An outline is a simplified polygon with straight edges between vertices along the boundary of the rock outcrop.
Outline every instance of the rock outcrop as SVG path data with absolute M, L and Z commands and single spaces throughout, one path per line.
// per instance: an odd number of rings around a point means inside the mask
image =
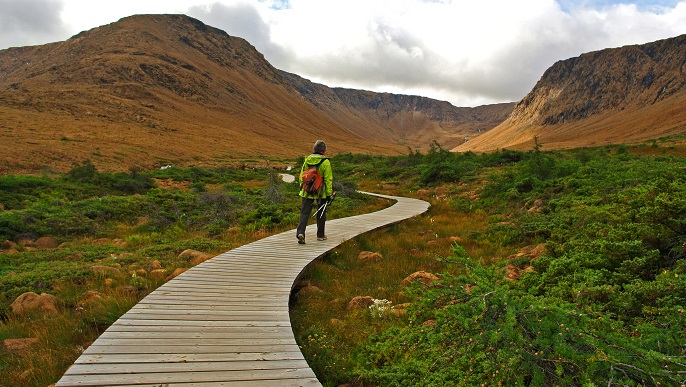
M 456 151 L 485 151 L 507 148 L 532 149 L 535 137 L 548 149 L 577 147 L 641 141 L 686 132 L 686 34 L 677 37 L 640 45 L 635 45 L 587 53 L 580 56 L 557 62 L 546 71 L 530 93 L 519 102 L 506 120 L 495 128 L 455 148 Z

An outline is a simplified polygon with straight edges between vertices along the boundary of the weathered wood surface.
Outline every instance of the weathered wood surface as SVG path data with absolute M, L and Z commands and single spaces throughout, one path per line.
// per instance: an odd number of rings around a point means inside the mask
M 288 307 L 290 293 L 298 275 L 308 263 L 344 242 L 360 234 L 425 212 L 430 204 L 416 199 L 377 195 L 398 201 L 393 206 L 377 212 L 327 222 L 328 241 L 317 241 L 315 237 L 316 226 L 312 225 L 307 228 L 307 244 L 299 245 L 292 230 L 242 246 L 217 256 L 192 268 L 155 290 L 120 318 L 86 349 L 55 386 L 125 386 L 130 385 L 167 386 L 321 386 L 300 351 L 291 328 Z

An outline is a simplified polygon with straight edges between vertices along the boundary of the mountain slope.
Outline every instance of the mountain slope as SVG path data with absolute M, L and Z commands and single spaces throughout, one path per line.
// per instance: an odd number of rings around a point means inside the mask
M 311 151 L 311 144 L 318 138 L 327 138 L 332 151 L 354 151 L 388 153 L 405 151 L 400 147 L 373 144 L 348 131 L 301 98 L 273 67 L 248 43 L 186 16 L 176 15 L 146 15 L 130 17 L 77 35 L 66 41 L 42 46 L 7 49 L 0 52 L 0 111 L 3 140 L 0 146 L 0 170 L 34 170 L 45 166 L 62 170 L 85 159 L 109 169 L 125 169 L 131 166 L 149 167 L 166 163 L 222 163 L 237 157 L 281 156 L 292 157 Z
M 642 45 L 637 45 L 588 53 L 580 56 L 556 63 L 546 71 L 534 88 L 515 108 L 511 115 L 500 125 L 488 132 L 456 148 L 456 151 L 485 151 L 503 148 L 532 148 L 534 135 L 549 149 L 633 142 L 686 132 L 686 36 L 686 35 Z
M 490 128 L 503 121 L 512 109 L 512 103 L 479 108 L 457 108 L 447 103 L 426 98 L 328 88 L 276 69 L 249 43 L 184 15 L 137 15 L 77 35 L 65 41 L 41 46 L 13 48 L 0 51 L 0 128 L 3 140 L 0 144 L 0 173 L 47 169 L 64 170 L 87 159 L 100 168 L 111 170 L 125 170 L 133 166 L 148 168 L 166 164 L 216 165 L 236 160 L 281 157 L 293 158 L 308 152 L 316 139 L 326 139 L 332 154 L 343 152 L 394 154 L 407 152 L 407 147 L 427 149 L 434 140 L 451 147 L 462 142 L 464 137 Z

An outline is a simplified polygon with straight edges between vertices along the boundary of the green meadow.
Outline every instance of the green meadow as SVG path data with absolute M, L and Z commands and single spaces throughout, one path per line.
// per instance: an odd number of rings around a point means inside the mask
M 640 145 L 549 151 L 539 142 L 531 151 L 503 150 L 487 154 L 451 153 L 435 144 L 429 152 L 389 157 L 351 154 L 336 155 L 332 160 L 338 195 L 329 212 L 330 219 L 378 210 L 391 203 L 356 193 L 361 190 L 421 198 L 432 203 L 429 213 L 356 237 L 309 265 L 300 281 L 319 291 L 298 291 L 292 295 L 291 318 L 296 340 L 323 385 L 386 386 L 676 386 L 686 383 L 686 159 L 667 143 L 655 141 Z M 267 168 L 179 168 L 121 173 L 100 172 L 87 161 L 62 174 L 0 176 L 0 239 L 14 242 L 0 254 L 0 340 L 34 338 L 25 350 L 1 348 L 0 385 L 51 385 L 95 338 L 140 299 L 193 263 L 181 253 L 188 248 L 213 255 L 296 226 L 299 207 L 298 186 L 280 181 L 277 171 Z M 47 293 L 57 297 L 57 313 L 13 314 L 10 304 L 24 292 Z M 58 248 L 40 248 L 18 242 L 50 236 L 60 244 Z M 369 297 L 370 305 L 350 305 L 354 297 Z M 379 253 L 370 261 L 359 260 L 362 251 Z M 409 279 L 408 275 L 419 272 L 433 275 Z

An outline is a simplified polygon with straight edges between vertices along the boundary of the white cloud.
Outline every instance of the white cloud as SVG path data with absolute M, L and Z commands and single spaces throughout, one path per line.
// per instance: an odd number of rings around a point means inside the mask
M 348 0 L 344 2 L 325 0 L 292 0 L 287 11 L 274 12 L 269 15 L 273 41 L 295 55 L 284 69 L 329 85 L 371 89 L 378 91 L 416 93 L 447 100 L 457 105 L 473 105 L 486 102 L 515 101 L 521 99 L 533 86 L 545 70 L 556 61 L 594 50 L 631 44 L 638 44 L 686 33 L 685 2 L 671 8 L 605 4 L 601 7 L 563 5 L 553 0 L 532 0 L 525 3 L 499 0 L 422 2 L 417 0 L 379 1 Z
M 524 2 L 505 0 L 131 0 L 105 1 L 80 0 L 0 0 L 0 47 L 62 40 L 78 32 L 112 22 L 129 15 L 147 13 L 185 13 L 235 36 L 246 38 L 276 67 L 328 85 L 407 94 L 416 94 L 449 101 L 460 106 L 519 100 L 529 91 L 545 70 L 556 61 L 604 48 L 644 43 L 686 33 L 686 1 L 664 0 L 532 0 Z

